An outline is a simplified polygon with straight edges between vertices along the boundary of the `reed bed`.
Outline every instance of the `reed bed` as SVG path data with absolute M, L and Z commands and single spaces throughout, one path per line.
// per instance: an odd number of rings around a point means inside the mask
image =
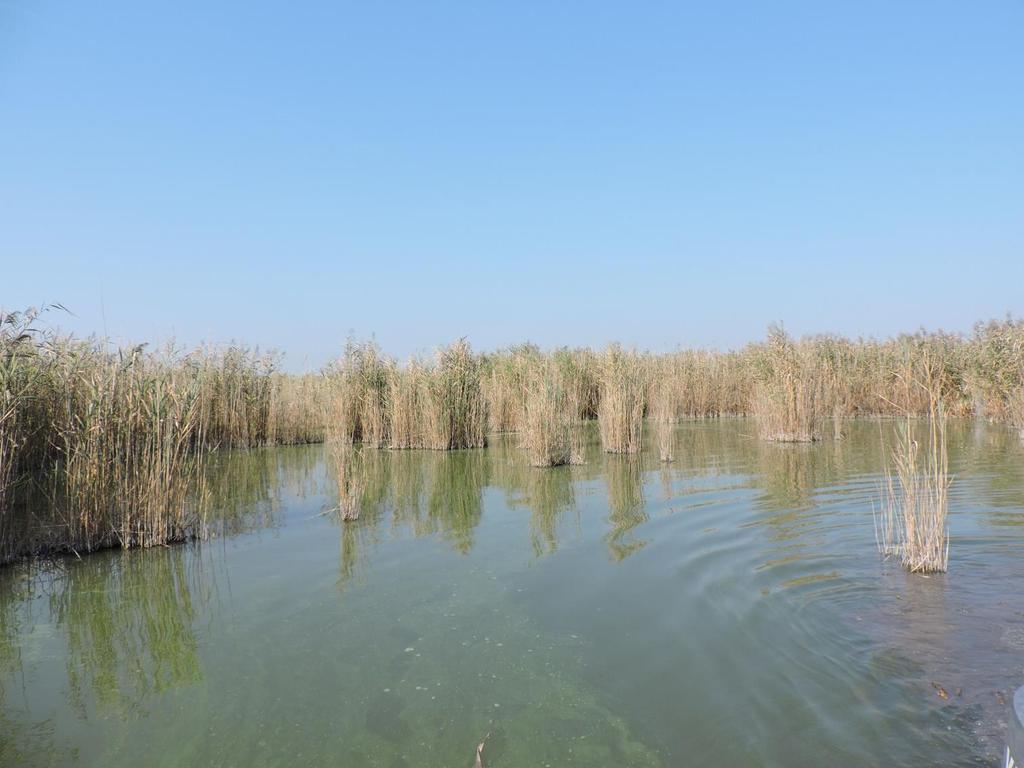
M 203 467 L 213 448 L 322 439 L 324 424 L 317 402 L 323 388 L 317 377 L 287 377 L 276 370 L 275 358 L 236 347 L 219 350 L 205 348 L 186 353 L 169 346 L 155 352 L 140 346 L 118 349 L 97 338 L 78 340 L 44 327 L 38 310 L 0 314 L 0 562 L 26 554 L 54 551 L 86 552 L 109 546 L 149 547 L 205 535 L 207 503 Z
M 552 377 L 551 364 L 561 371 L 560 380 L 572 386 L 573 408 L 582 419 L 597 419 L 605 451 L 628 453 L 641 449 L 644 416 L 652 417 L 660 453 L 671 456 L 667 427 L 677 419 L 755 415 L 761 436 L 770 441 L 809 442 L 829 437 L 841 438 L 846 420 L 867 416 L 928 416 L 928 392 L 906 385 L 924 358 L 934 361 L 932 375 L 942 392 L 945 412 L 950 417 L 979 416 L 1012 424 L 1024 421 L 1024 323 L 1009 319 L 977 325 L 972 336 L 923 331 L 882 340 L 819 336 L 793 339 L 780 328 L 770 328 L 765 340 L 735 351 L 683 350 L 657 356 L 627 352 L 614 345 L 599 354 L 587 349 L 560 349 L 547 353 L 530 344 L 474 356 L 465 346 L 458 354 L 459 364 L 447 366 L 416 360 L 401 368 L 374 349 L 355 344 L 335 369 L 349 373 L 333 377 L 335 397 L 349 404 L 335 420 L 347 424 L 352 441 L 396 448 L 482 446 L 488 433 L 516 432 L 527 452 L 559 444 L 552 436 L 565 428 L 555 389 L 537 384 Z M 459 370 L 467 373 L 469 399 L 462 407 L 446 409 L 442 382 L 459 380 Z M 452 427 L 456 422 L 475 425 L 470 431 Z M 558 462 L 565 450 L 548 450 Z
M 762 436 L 768 440 L 809 441 L 842 434 L 845 421 L 862 416 L 922 417 L 934 423 L 934 399 L 942 402 L 942 419 L 973 416 L 1024 428 L 1024 322 L 1010 318 L 978 324 L 970 335 L 920 331 L 883 340 L 821 336 L 796 339 L 773 327 L 765 340 L 734 351 L 685 350 L 654 356 L 611 346 L 603 351 L 563 348 L 547 353 L 530 344 L 477 355 L 464 340 L 440 349 L 436 356 L 399 365 L 372 343 L 349 342 L 341 358 L 317 373 L 298 376 L 283 372 L 280 355 L 238 345 L 190 350 L 113 347 L 102 339 L 76 340 L 42 325 L 38 311 L 0 313 L 0 559 L 55 549 L 86 551 L 103 546 L 151 546 L 204 534 L 207 502 L 202 469 L 214 449 L 322 441 L 375 448 L 452 450 L 485 446 L 489 433 L 515 432 L 532 465 L 553 466 L 582 460 L 584 422 L 596 419 L 604 452 L 632 454 L 642 450 L 645 417 L 651 419 L 660 459 L 674 458 L 673 432 L 679 419 L 754 414 Z M 911 457 L 905 444 L 897 452 L 905 463 L 932 462 L 930 450 Z

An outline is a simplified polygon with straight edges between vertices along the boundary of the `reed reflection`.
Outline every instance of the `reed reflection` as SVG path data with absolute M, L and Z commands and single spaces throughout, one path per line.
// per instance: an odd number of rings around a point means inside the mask
M 643 468 L 640 457 L 621 456 L 609 456 L 605 458 L 604 468 L 609 510 L 608 521 L 612 529 L 605 536 L 610 556 L 617 561 L 622 560 L 643 548 L 648 541 L 634 538 L 631 533 L 637 526 L 647 521 L 648 517 L 645 507 L 643 484 Z
M 525 502 L 531 511 L 529 527 L 532 548 L 536 557 L 557 552 L 559 525 L 568 513 L 577 509 L 571 469 L 567 466 L 547 469 L 535 469 L 527 474 Z
M 142 552 L 124 552 L 105 557 L 90 557 L 67 568 L 62 579 L 53 583 L 54 589 L 49 599 L 50 613 L 64 634 L 67 646 L 67 678 L 71 699 L 84 715 L 94 706 L 111 714 L 125 715 L 144 706 L 148 697 L 174 687 L 198 682 L 202 676 L 193 624 L 196 613 L 194 601 L 200 579 L 189 570 L 200 567 L 200 560 L 192 557 L 184 547 Z

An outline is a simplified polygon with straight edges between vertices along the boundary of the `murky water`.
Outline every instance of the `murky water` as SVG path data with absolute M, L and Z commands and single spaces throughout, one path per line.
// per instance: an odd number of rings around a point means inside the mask
M 472 453 L 360 452 L 363 516 L 351 524 L 323 512 L 338 503 L 331 462 L 321 446 L 223 454 L 210 480 L 224 535 L 204 544 L 7 568 L 0 572 L 0 764 L 105 766 L 470 766 L 482 740 L 485 766 L 866 766 L 995 765 L 1005 730 L 1008 692 L 1024 682 L 1024 453 L 1017 435 L 996 427 L 961 425 L 952 430 L 951 570 L 946 576 L 910 576 L 876 556 L 872 517 L 882 463 L 881 441 L 891 424 L 853 423 L 846 440 L 811 446 L 768 445 L 755 440 L 750 422 L 723 420 L 680 425 L 675 463 L 603 455 L 593 445 L 584 467 L 531 470 L 511 440 Z

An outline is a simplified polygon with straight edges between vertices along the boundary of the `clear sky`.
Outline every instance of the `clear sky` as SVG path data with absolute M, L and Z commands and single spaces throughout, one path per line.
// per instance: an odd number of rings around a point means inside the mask
M 480 349 L 530 339 L 544 346 L 622 341 L 657 350 L 683 345 L 734 346 L 762 336 L 767 322 L 783 321 L 791 331 L 884 335 L 921 326 L 967 330 L 976 319 L 1024 313 L 1024 2 L 560 2 L 95 2 L 0 0 L 0 303 L 8 309 L 58 300 L 75 312 L 61 326 L 127 340 L 241 341 L 287 349 L 292 369 L 318 365 L 338 350 L 348 334 L 375 337 L 398 357 L 465 335 Z

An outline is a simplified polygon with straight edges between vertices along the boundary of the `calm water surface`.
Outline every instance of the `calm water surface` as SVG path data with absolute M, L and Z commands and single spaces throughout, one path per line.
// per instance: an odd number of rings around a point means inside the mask
M 209 476 L 223 535 L 205 544 L 16 566 L 0 571 L 0 764 L 34 766 L 470 766 L 481 739 L 487 766 L 865 766 L 996 765 L 1005 731 L 1007 694 L 1024 680 L 1024 449 L 1015 433 L 993 427 L 958 425 L 952 432 L 951 568 L 947 576 L 910 576 L 876 556 L 872 517 L 890 424 L 853 423 L 845 441 L 784 447 L 755 441 L 750 422 L 722 420 L 680 425 L 675 462 L 605 456 L 593 445 L 584 467 L 530 469 L 510 439 L 479 452 L 358 452 L 363 514 L 355 523 L 339 523 L 332 456 L 320 446 L 223 454 Z

